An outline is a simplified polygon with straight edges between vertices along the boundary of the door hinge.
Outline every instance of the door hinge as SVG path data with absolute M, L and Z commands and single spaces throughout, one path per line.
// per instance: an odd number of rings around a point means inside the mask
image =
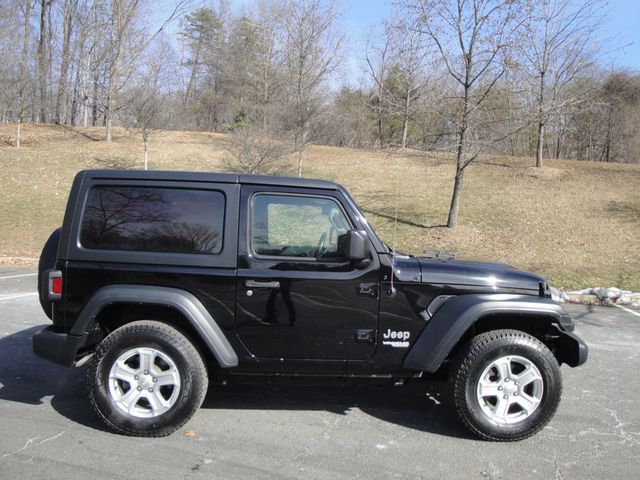
M 373 344 L 376 340 L 375 329 L 357 329 L 356 332 L 355 341 L 359 343 L 369 343 Z

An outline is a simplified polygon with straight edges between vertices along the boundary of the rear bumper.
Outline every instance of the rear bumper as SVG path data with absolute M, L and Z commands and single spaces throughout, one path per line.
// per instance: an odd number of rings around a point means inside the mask
M 85 337 L 55 332 L 52 326 L 48 326 L 33 336 L 32 340 L 33 352 L 39 357 L 60 365 L 67 367 L 71 367 L 74 363 L 79 350 L 84 345 Z

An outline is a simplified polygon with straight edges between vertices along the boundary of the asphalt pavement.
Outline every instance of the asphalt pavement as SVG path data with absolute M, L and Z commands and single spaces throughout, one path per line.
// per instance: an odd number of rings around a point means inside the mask
M 576 331 L 590 347 L 588 364 L 574 370 L 563 365 L 564 392 L 561 406 L 551 423 L 535 437 L 516 443 L 494 443 L 475 440 L 461 425 L 448 402 L 444 384 L 421 382 L 402 387 L 343 385 L 232 385 L 211 387 L 204 405 L 185 428 L 164 439 L 145 439 L 120 436 L 105 429 L 91 409 L 86 394 L 83 368 L 65 369 L 34 357 L 31 350 L 31 336 L 49 322 L 40 309 L 35 291 L 36 277 L 32 270 L 0 268 L 0 479 L 66 479 L 107 478 L 310 479 L 486 479 L 636 479 L 640 473 L 640 311 L 577 305 L 566 306 L 576 321 Z

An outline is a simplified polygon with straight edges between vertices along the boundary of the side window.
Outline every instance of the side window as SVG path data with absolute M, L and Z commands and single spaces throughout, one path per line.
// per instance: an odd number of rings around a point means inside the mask
M 225 198 L 221 192 L 217 191 L 170 188 L 156 188 L 113 186 L 97 186 L 90 189 L 83 217 L 80 232 L 80 241 L 82 246 L 90 249 L 207 254 L 216 254 L 221 252 L 224 216 Z
M 339 249 L 340 242 L 352 227 L 337 202 L 329 198 L 285 195 L 260 194 L 253 197 L 251 208 L 251 242 L 254 253 L 263 256 L 272 256 L 310 258 L 336 258 L 340 256 Z

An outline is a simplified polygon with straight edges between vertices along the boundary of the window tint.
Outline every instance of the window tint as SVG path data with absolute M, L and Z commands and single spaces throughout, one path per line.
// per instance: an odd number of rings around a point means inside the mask
M 256 195 L 252 202 L 252 224 L 251 237 L 253 250 L 257 255 L 276 256 L 329 258 L 340 257 L 339 246 L 345 234 L 352 228 L 336 201 L 326 198 L 277 195 Z
M 183 253 L 213 254 L 221 252 L 225 196 L 217 191 L 157 188 L 108 186 L 98 186 L 90 190 L 82 222 L 80 237 L 82 246 L 87 248 L 117 250 Z

